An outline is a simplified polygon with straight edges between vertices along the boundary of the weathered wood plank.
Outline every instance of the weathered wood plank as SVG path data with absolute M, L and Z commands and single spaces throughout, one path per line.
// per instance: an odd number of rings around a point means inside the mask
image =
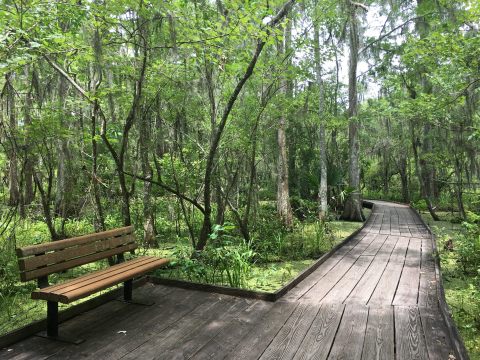
M 395 323 L 396 360 L 424 360 L 428 358 L 422 326 L 419 313 L 417 307 L 394 307 Z
M 354 305 L 356 306 L 346 305 L 345 311 L 344 313 L 328 359 L 337 360 L 346 359 L 350 360 L 361 359 L 367 321 L 368 315 L 368 309 L 366 306 Z
M 394 297 L 397 286 L 405 260 L 405 256 L 408 246 L 409 238 L 399 237 L 399 238 L 391 255 L 388 263 L 372 295 L 368 303 L 371 306 L 376 306 L 391 305 Z
M 222 359 L 229 354 L 245 335 L 254 328 L 261 326 L 262 316 L 269 311 L 270 311 L 274 304 L 270 302 L 260 301 L 256 301 L 242 312 L 237 315 L 232 321 L 193 355 L 192 359 L 198 360 L 215 359 Z
M 419 289 L 418 306 L 421 307 L 431 308 L 432 309 L 438 307 L 437 290 L 436 278 L 435 273 L 435 265 L 434 260 L 432 256 L 432 248 L 431 239 L 422 239 L 422 253 L 421 258 L 420 281 Z
M 323 303 L 308 332 L 294 357 L 295 360 L 326 360 L 333 343 L 335 336 L 337 330 L 344 311 L 344 304 L 331 304 Z
M 347 303 L 353 303 L 357 302 L 366 305 L 373 293 L 387 265 L 389 259 L 399 237 L 389 236 L 370 266 L 346 300 Z
M 155 334 L 142 344 L 125 355 L 124 359 L 136 359 L 151 358 L 154 354 L 166 353 L 176 346 L 189 346 L 193 343 L 190 341 L 199 331 L 206 331 L 202 328 L 216 319 L 220 319 L 227 314 L 228 310 L 233 310 L 239 305 L 240 301 L 234 298 L 227 298 L 222 296 L 216 300 L 206 302 L 173 323 L 169 327 L 165 328 L 158 332 L 153 329 Z M 245 299 L 240 299 L 243 304 Z
M 421 245 L 421 239 L 411 238 L 409 244 L 407 253 L 404 265 L 395 296 L 393 301 L 393 305 L 403 306 L 416 305 L 418 298 L 418 290 L 420 278 Z
M 286 302 L 278 302 L 262 319 L 261 324 L 250 331 L 224 359 L 236 360 L 240 359 L 245 360 L 249 360 L 258 359 L 288 319 L 298 305 L 298 303 Z
M 301 301 L 316 302 L 320 302 L 323 298 L 337 283 L 347 272 L 354 264 L 360 256 L 376 237 L 374 235 L 368 236 L 368 235 L 357 244 L 344 258 L 325 275 L 323 279 L 305 293 L 301 300 Z
M 430 359 L 451 359 L 450 355 L 455 355 L 453 347 L 449 337 L 447 328 L 439 311 L 436 309 L 419 308 L 423 331 L 425 335 L 427 351 Z
M 144 289 L 139 289 L 135 292 L 142 298 L 147 297 L 156 301 L 155 305 L 150 307 L 131 305 L 116 301 L 114 303 L 122 305 L 113 313 L 109 312 L 97 314 L 96 318 L 87 318 L 79 317 L 77 321 L 68 322 L 60 326 L 60 331 L 66 333 L 77 334 L 79 338 L 87 339 L 84 343 L 74 346 L 68 346 L 52 358 L 61 360 L 68 359 L 75 359 L 79 357 L 96 359 L 119 358 L 137 347 L 165 328 L 170 326 L 184 316 L 191 312 L 204 303 L 215 300 L 214 295 L 196 296 L 197 292 L 191 292 L 180 289 L 170 289 L 160 286 L 155 286 Z
M 368 320 L 363 349 L 362 359 L 367 360 L 394 360 L 394 334 L 393 311 L 393 307 L 387 306 L 388 307 L 372 308 L 369 309 Z
M 374 257 L 372 256 L 365 256 L 361 255 L 355 263 L 342 278 L 330 291 L 322 300 L 322 302 L 338 302 L 343 303 L 357 284 L 367 270 L 371 263 Z
M 291 359 L 295 354 L 318 312 L 319 307 L 313 304 L 303 303 L 298 306 L 285 324 L 280 330 L 266 349 L 260 358 L 261 360 L 284 359 Z
M 245 299 L 231 299 L 233 302 L 224 312 L 213 309 L 213 313 L 206 317 L 205 322 L 196 328 L 187 336 L 176 341 L 166 348 L 164 343 L 160 347 L 156 346 L 154 350 L 156 353 L 160 352 L 165 359 L 189 359 L 200 349 L 213 339 L 217 335 L 225 330 L 231 322 L 255 300 Z

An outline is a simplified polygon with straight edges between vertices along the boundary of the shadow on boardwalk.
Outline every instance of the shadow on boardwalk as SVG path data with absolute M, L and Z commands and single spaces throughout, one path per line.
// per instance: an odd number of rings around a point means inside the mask
M 73 333 L 86 339 L 82 345 L 67 345 L 37 337 L 31 337 L 0 351 L 0 359 L 76 359 L 81 358 L 104 359 L 344 359 L 455 359 L 452 343 L 439 307 L 432 242 L 429 233 L 413 211 L 406 206 L 378 201 L 365 227 L 349 242 L 337 251 L 309 276 L 278 301 L 274 303 L 149 284 L 137 290 L 137 295 L 154 299 L 157 304 L 151 307 L 140 307 L 112 301 L 62 324 L 59 330 L 63 333 Z

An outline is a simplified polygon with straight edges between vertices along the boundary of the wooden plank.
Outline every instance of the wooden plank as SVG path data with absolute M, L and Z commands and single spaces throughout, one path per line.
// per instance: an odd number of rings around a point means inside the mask
M 94 293 L 138 276 L 158 268 L 168 263 L 169 259 L 152 259 L 151 261 L 134 268 L 108 277 L 100 281 L 92 282 L 83 286 L 70 290 L 67 292 L 59 294 L 54 292 L 47 292 L 37 291 L 32 293 L 32 299 L 40 299 L 60 302 L 68 304 L 69 303 Z
M 387 239 L 388 235 L 379 234 L 375 236 L 375 237 L 371 244 L 370 244 L 362 254 L 362 255 L 375 256 L 382 246 Z
M 393 307 L 387 306 L 388 307 L 370 308 L 369 312 L 362 356 L 362 359 L 369 360 L 394 360 L 394 334 L 393 311 Z
M 261 325 L 262 315 L 266 314 L 274 305 L 273 303 L 262 301 L 256 301 L 235 317 L 232 321 L 201 348 L 191 357 L 196 360 L 218 359 L 222 359 L 229 354 L 246 334 L 253 329 Z
M 346 300 L 347 303 L 358 303 L 367 304 L 375 289 L 387 265 L 389 259 L 399 237 L 389 236 L 386 242 L 385 242 L 377 255 L 374 259 L 369 267 Z
M 451 359 L 450 355 L 454 355 L 455 353 L 448 334 L 448 330 L 442 317 L 438 309 L 433 309 L 419 308 L 420 316 L 426 344 L 427 351 L 430 359 Z
M 94 279 L 94 280 L 98 277 L 103 273 L 110 274 L 110 272 L 116 273 L 114 271 L 122 272 L 126 268 L 134 267 L 135 265 L 143 263 L 145 261 L 145 257 L 138 257 L 131 260 L 118 264 L 116 264 L 110 267 L 85 274 L 76 278 L 70 279 L 65 282 L 49 286 L 40 290 L 43 292 L 49 292 L 60 291 L 60 290 L 70 286 L 74 286 L 79 283 L 82 283 L 89 280 Z
M 152 336 L 148 339 L 122 357 L 122 359 L 146 359 L 154 357 L 158 357 L 158 354 L 163 354 L 167 360 L 173 357 L 165 355 L 167 352 L 184 345 L 188 347 L 196 344 L 199 347 L 205 345 L 191 342 L 195 335 L 204 332 L 208 332 L 212 330 L 206 327 L 213 322 L 222 318 L 241 304 L 245 304 L 246 299 L 240 299 L 224 296 L 212 296 L 217 299 L 207 302 L 201 305 L 177 321 L 161 331 L 157 331 L 153 330 Z
M 395 321 L 395 336 L 397 360 L 424 360 L 428 358 L 420 317 L 417 307 L 401 307 L 397 306 L 394 307 Z
M 98 254 L 94 254 L 62 263 L 57 264 L 27 272 L 21 273 L 21 277 L 22 281 L 26 281 L 38 278 L 47 275 L 65 270 L 78 266 L 110 257 L 128 251 L 133 250 L 138 246 L 135 244 L 130 244 L 128 245 L 109 250 Z
M 126 234 L 133 233 L 133 226 L 127 226 L 102 232 L 94 233 L 72 238 L 34 245 L 16 249 L 17 255 L 19 258 L 30 256 L 37 254 L 41 254 L 46 252 L 51 251 L 62 249 L 66 247 L 88 243 L 94 241 L 101 239 L 109 238 Z
M 319 307 L 311 304 L 305 304 L 305 303 L 298 306 L 285 324 L 280 330 L 266 349 L 259 359 L 263 360 L 284 359 L 291 359 L 295 354 L 317 314 L 319 310 Z
M 258 359 L 282 327 L 298 305 L 298 303 L 286 302 L 277 302 L 268 313 L 263 316 L 259 326 L 254 328 L 242 338 L 232 351 L 224 359 L 236 360 L 240 359 L 245 360 L 254 360 Z
M 364 306 L 360 306 L 357 304 L 354 306 L 350 305 L 346 305 L 345 311 L 341 320 L 340 325 L 328 358 L 334 360 L 346 359 L 350 360 L 361 359 L 367 321 L 368 315 L 368 308 Z
M 430 308 L 434 308 L 438 307 L 437 290 L 437 283 L 435 273 L 435 265 L 434 260 L 432 256 L 432 248 L 431 239 L 422 239 L 422 252 L 421 259 L 420 280 L 418 302 L 418 306 L 423 307 Z
M 322 302 L 339 302 L 343 303 L 348 296 L 355 287 L 366 271 L 374 258 L 373 256 L 365 256 L 361 255 L 355 263 L 342 278 L 329 292 L 322 300 Z
M 335 266 L 363 239 L 367 235 L 360 235 L 360 232 L 351 242 L 345 245 L 339 249 L 317 269 L 306 279 L 301 283 L 291 290 L 281 299 L 289 301 L 292 300 L 296 300 L 303 296 L 307 292 L 316 284 Z
M 344 311 L 344 304 L 331 304 L 323 303 L 309 330 L 294 357 L 295 360 L 309 360 L 313 359 L 318 360 L 326 360 L 332 346 L 335 336 L 337 330 Z
M 374 239 L 374 235 L 367 236 L 361 241 L 338 263 L 325 275 L 323 279 L 305 293 L 301 299 L 308 302 L 320 302 L 323 298 L 335 285 L 355 263 L 358 258 Z
M 139 294 L 142 298 L 148 297 L 156 302 L 153 306 L 147 307 L 124 304 L 124 309 L 108 317 L 100 317 L 97 321 L 89 322 L 77 321 L 65 324 L 60 330 L 75 333 L 87 340 L 78 346 L 69 346 L 51 360 L 60 360 L 84 358 L 93 359 L 118 359 L 136 349 L 159 333 L 173 325 L 200 307 L 218 301 L 213 295 L 180 289 L 174 289 L 165 296 L 163 289 L 160 293 L 156 288 L 165 289 L 167 287 L 155 286 L 151 289 L 147 289 Z
M 188 335 L 178 341 L 175 340 L 169 347 L 165 347 L 164 344 L 154 349 L 156 353 L 160 352 L 165 359 L 189 359 L 200 349 L 213 339 L 217 335 L 225 330 L 231 322 L 253 302 L 254 300 L 233 298 L 230 301 L 230 306 L 222 313 L 221 309 L 218 313 L 214 313 L 209 316 L 203 324 L 201 324 Z
M 388 263 L 368 303 L 368 305 L 376 306 L 391 305 L 394 297 L 397 286 L 405 260 L 405 256 L 408 246 L 409 238 L 403 237 L 399 237 Z
M 409 244 L 408 249 L 404 265 L 395 296 L 393 301 L 393 305 L 403 306 L 416 305 L 418 300 L 418 290 L 420 279 L 421 244 L 421 239 L 411 238 Z
M 70 247 L 41 255 L 18 260 L 19 266 L 21 271 L 29 271 L 41 267 L 58 263 L 96 253 L 98 253 L 131 243 L 135 243 L 135 237 L 131 234 L 127 235 L 108 239 Z

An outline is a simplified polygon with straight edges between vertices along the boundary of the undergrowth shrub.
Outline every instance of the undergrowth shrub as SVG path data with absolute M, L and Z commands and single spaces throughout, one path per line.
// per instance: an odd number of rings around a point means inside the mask
M 213 232 L 210 237 L 212 242 L 202 251 L 197 251 L 192 254 L 191 246 L 178 246 L 174 254 L 175 261 L 170 264 L 174 267 L 173 275 L 180 275 L 180 278 L 185 277 L 191 281 L 222 285 L 228 285 L 232 287 L 246 287 L 248 277 L 250 273 L 255 254 L 249 245 L 238 239 L 223 234 L 224 230 L 229 230 L 230 226 L 223 227 L 216 224 Z
M 462 223 L 463 230 L 463 234 L 456 239 L 455 248 L 458 255 L 458 261 L 462 268 L 464 273 L 474 275 L 480 275 L 480 225 L 466 222 Z

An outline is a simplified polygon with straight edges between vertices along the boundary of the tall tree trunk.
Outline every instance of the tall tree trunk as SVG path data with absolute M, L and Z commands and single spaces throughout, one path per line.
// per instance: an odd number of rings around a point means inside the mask
M 69 178 L 71 173 L 69 170 L 69 164 L 70 160 L 68 143 L 66 138 L 63 135 L 59 140 L 57 146 L 58 160 L 57 175 L 55 199 L 55 213 L 63 219 L 67 218 L 67 210 L 68 194 L 70 193 L 69 184 Z M 60 123 L 62 127 L 66 126 L 63 120 L 63 118 L 66 112 L 65 105 L 68 90 L 68 86 L 65 77 L 59 76 L 57 112 L 59 112 L 61 118 Z
M 29 205 L 34 199 L 34 181 L 33 177 L 34 167 L 34 155 L 31 153 L 30 144 L 26 144 L 25 152 L 24 175 L 24 186 L 23 205 Z M 26 138 L 29 139 L 29 134 L 31 123 L 32 123 L 31 112 L 33 108 L 33 84 L 35 76 L 35 68 L 32 71 L 32 81 L 27 92 L 25 99 L 24 115 L 26 132 Z M 29 78 L 30 74 L 29 67 L 25 67 L 25 76 Z M 27 140 L 28 143 L 31 142 Z
M 435 212 L 435 208 L 432 202 L 434 195 L 434 165 L 427 160 L 429 155 L 432 151 L 431 134 L 430 135 L 431 128 L 427 120 L 424 121 L 422 139 L 423 143 L 421 148 L 422 152 L 420 155 L 418 152 L 418 147 L 416 138 L 412 138 L 416 163 L 416 171 L 419 178 L 421 192 L 432 218 L 437 222 L 439 219 Z M 432 85 L 427 76 L 427 70 L 421 65 L 418 70 L 418 78 L 424 94 L 432 94 Z M 425 16 L 418 16 L 415 23 L 417 33 L 421 39 L 425 38 L 430 33 L 430 26 Z M 421 14 L 426 10 L 422 8 L 433 0 L 417 0 L 417 13 Z M 414 91 L 410 91 L 412 99 L 417 97 Z
M 156 246 L 153 208 L 152 199 L 152 183 L 149 181 L 144 182 L 143 195 L 144 239 L 145 243 L 151 247 Z M 150 117 L 146 114 L 141 117 L 139 133 L 140 150 L 141 166 L 144 179 L 145 178 L 151 180 L 153 175 L 153 172 L 149 162 L 149 155 L 148 157 L 151 141 L 151 127 L 148 121 Z
M 423 170 L 421 160 L 419 157 L 418 146 L 419 148 L 419 141 L 415 133 L 414 126 L 411 120 L 409 124 L 411 136 L 412 148 L 414 157 L 415 167 L 416 172 L 419 183 L 421 196 L 425 201 L 430 214 L 431 214 L 432 218 L 436 221 L 440 220 L 438 216 L 436 215 L 434 207 L 432 204 L 431 200 L 428 195 L 426 189 L 425 178 L 423 174 Z
M 315 54 L 316 76 L 319 95 L 319 105 L 318 109 L 319 123 L 319 142 L 320 164 L 320 180 L 318 196 L 319 208 L 319 219 L 323 219 L 327 213 L 328 210 L 327 195 L 328 190 L 327 185 L 327 151 L 326 147 L 325 114 L 324 115 L 325 107 L 325 94 L 324 85 L 322 77 L 322 67 L 320 53 L 320 45 L 319 26 L 316 21 L 314 24 L 314 48 Z
M 293 215 L 290 201 L 289 188 L 289 177 L 287 144 L 286 135 L 287 121 L 285 112 L 280 117 L 277 130 L 278 157 L 277 170 L 277 211 L 285 227 L 291 228 L 293 224 Z M 284 31 L 283 45 L 280 41 L 278 48 L 278 51 L 281 56 L 289 56 L 291 37 L 291 24 L 289 21 Z M 286 98 L 291 96 L 287 79 L 283 78 L 281 81 L 281 91 Z M 287 64 L 291 63 L 287 60 Z
M 409 191 L 408 171 L 407 166 L 407 157 L 403 152 L 400 155 L 398 162 L 398 166 L 400 175 L 402 191 L 402 199 L 404 203 L 409 203 L 410 200 Z
M 16 106 L 15 103 L 15 91 L 13 85 L 14 73 L 9 73 L 5 75 L 6 85 L 5 84 L 6 95 L 6 115 L 8 118 L 8 125 L 7 134 L 10 143 L 8 155 L 9 164 L 8 171 L 9 198 L 8 202 L 10 206 L 17 206 L 20 200 L 20 196 L 18 172 L 18 157 L 16 140 L 17 132 Z
M 349 70 L 349 107 L 348 111 L 349 121 L 349 186 L 352 190 L 346 201 L 344 210 L 342 216 L 343 219 L 353 221 L 363 221 L 365 218 L 362 211 L 362 202 L 360 190 L 360 173 L 359 158 L 360 154 L 359 131 L 360 126 L 357 118 L 358 106 L 357 81 L 357 72 L 359 41 L 358 22 L 356 12 L 357 6 L 349 2 L 350 15 L 349 16 L 350 31 L 349 38 L 350 51 Z

